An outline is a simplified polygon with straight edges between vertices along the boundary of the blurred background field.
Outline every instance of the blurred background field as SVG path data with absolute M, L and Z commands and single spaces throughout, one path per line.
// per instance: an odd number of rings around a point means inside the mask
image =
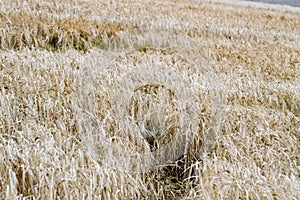
M 252 3 L 244 1 L 192 0 L 118 0 L 114 1 L 32 0 L 0 1 L 0 199 L 300 199 L 300 8 L 294 7 Z

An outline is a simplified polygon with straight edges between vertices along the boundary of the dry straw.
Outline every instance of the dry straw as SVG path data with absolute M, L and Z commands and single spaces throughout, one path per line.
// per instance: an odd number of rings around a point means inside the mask
M 12 1 L 0 1 L 0 199 L 300 199 L 300 193 L 300 118 L 300 51 L 300 10 L 295 8 L 241 2 L 219 1 L 93 1 Z

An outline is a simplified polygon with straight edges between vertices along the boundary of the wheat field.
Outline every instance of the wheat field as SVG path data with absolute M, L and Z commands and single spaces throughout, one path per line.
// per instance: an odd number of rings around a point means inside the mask
M 300 199 L 300 8 L 296 8 L 238 1 L 204 0 L 103 0 L 52 0 L 1 0 L 0 5 L 0 194 L 0 199 L 248 199 Z

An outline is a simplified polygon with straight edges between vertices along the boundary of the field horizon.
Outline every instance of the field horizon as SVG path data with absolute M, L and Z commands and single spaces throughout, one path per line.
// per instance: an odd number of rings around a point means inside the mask
M 0 4 L 0 199 L 252 199 L 300 199 L 300 16 L 300 8 L 253 3 L 244 1 L 198 0 L 155 1 L 151 0 L 81 1 L 63 0 L 45 1 L 36 0 L 32 1 L 4 0 Z
M 296 0 L 246 0 L 249 1 L 263 3 L 267 3 L 271 4 L 280 5 L 289 6 L 300 7 L 300 2 Z

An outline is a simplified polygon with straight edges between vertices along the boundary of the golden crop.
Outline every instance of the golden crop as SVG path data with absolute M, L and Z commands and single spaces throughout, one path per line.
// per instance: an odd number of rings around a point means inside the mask
M 31 1 L 5 0 L 0 3 L 0 199 L 252 199 L 300 199 L 300 13 L 300 9 L 291 7 L 249 3 L 243 1 L 171 0 L 158 1 L 126 0 L 107 1 L 37 0 Z

